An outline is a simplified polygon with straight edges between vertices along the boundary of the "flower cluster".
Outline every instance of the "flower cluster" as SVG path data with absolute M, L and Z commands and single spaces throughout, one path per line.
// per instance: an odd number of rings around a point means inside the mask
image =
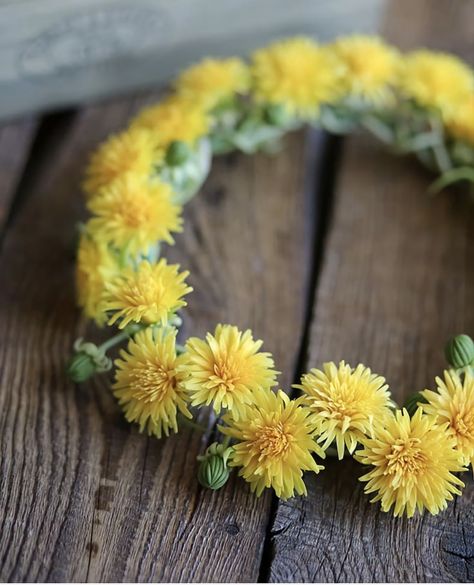
M 206 59 L 183 72 L 173 84 L 173 91 L 158 104 L 146 107 L 132 119 L 129 128 L 106 140 L 91 156 L 83 186 L 92 217 L 82 228 L 77 275 L 78 299 L 86 314 L 100 325 L 105 324 L 111 278 L 143 260 L 157 261 L 160 242 L 173 243 L 173 235 L 182 230 L 182 204 L 195 194 L 208 173 L 212 154 L 238 149 L 247 152 L 268 148 L 286 132 L 308 122 L 339 133 L 363 126 L 401 152 L 413 152 L 426 164 L 442 173 L 441 184 L 460 179 L 474 179 L 474 74 L 468 66 L 452 55 L 422 50 L 403 55 L 377 37 L 352 35 L 323 46 L 304 36 L 286 39 L 256 51 L 248 64 L 238 58 Z
M 363 127 L 402 153 L 413 152 L 424 164 L 442 174 L 437 186 L 461 179 L 474 180 L 474 75 L 469 67 L 451 55 L 422 50 L 403 55 L 376 37 L 352 35 L 323 46 L 304 36 L 283 40 L 256 51 L 247 63 L 237 58 L 204 60 L 180 74 L 167 98 L 140 111 L 125 130 L 109 138 L 91 156 L 83 184 L 90 219 L 81 226 L 76 269 L 77 298 L 84 314 L 99 326 L 115 326 L 118 332 L 100 346 L 79 340 L 67 372 L 76 383 L 113 366 L 106 352 L 117 343 L 127 341 L 116 360 L 112 391 L 127 420 L 157 438 L 177 432 L 180 424 L 190 424 L 197 408 L 212 407 L 223 443 L 213 443 L 200 458 L 199 482 L 215 490 L 223 486 L 234 466 L 258 496 L 270 486 L 281 499 L 306 494 L 304 472 L 320 473 L 322 458 L 333 452 L 341 459 L 350 454 L 367 467 L 361 479 L 384 511 L 411 516 L 417 510 L 438 513 L 463 485 L 456 474 L 474 463 L 474 342 L 465 335 L 452 340 L 448 349 L 450 368 L 437 382 L 437 391 L 426 390 L 413 397 L 405 409 L 398 410 L 391 398 L 385 379 L 362 364 L 328 363 L 303 375 L 294 387 L 299 396 L 293 399 L 278 388 L 274 359 L 251 333 L 222 323 L 203 338 L 192 337 L 180 343 L 180 314 L 192 289 L 187 282 L 189 273 L 161 258 L 162 244 L 174 244 L 174 236 L 183 229 L 182 206 L 197 193 L 209 170 L 212 155 L 235 150 L 250 153 L 270 148 L 288 131 L 307 123 L 340 133 Z

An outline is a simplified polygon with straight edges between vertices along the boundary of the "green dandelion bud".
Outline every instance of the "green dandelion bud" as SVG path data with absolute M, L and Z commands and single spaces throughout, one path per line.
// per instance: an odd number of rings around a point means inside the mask
M 227 464 L 228 459 L 232 452 L 232 448 L 217 443 L 213 443 L 206 451 L 205 455 L 197 457 L 200 462 L 198 473 L 198 481 L 202 486 L 213 490 L 217 490 L 224 486 L 228 479 L 230 474 L 230 470 Z
M 420 392 L 417 392 L 410 395 L 405 401 L 403 406 L 407 411 L 411 418 L 416 412 L 419 406 L 419 403 L 427 403 L 426 399 L 422 396 Z
M 68 365 L 67 372 L 68 377 L 75 383 L 80 383 L 85 381 L 94 375 L 96 368 L 93 358 L 87 354 L 80 353 L 73 356 Z
M 450 339 L 445 348 L 445 356 L 449 365 L 457 369 L 465 367 L 473 363 L 474 361 L 474 342 L 471 337 L 465 334 L 460 334 Z
M 104 351 L 91 342 L 84 342 L 81 337 L 75 341 L 74 348 L 75 353 L 70 361 L 67 368 L 67 374 L 70 380 L 76 383 L 82 383 L 91 377 L 96 373 L 104 372 L 110 370 L 112 366 L 112 361 L 106 356 Z
M 287 108 L 282 104 L 269 104 L 265 109 L 264 114 L 264 118 L 267 123 L 271 125 L 280 127 L 284 126 L 288 123 L 289 119 L 289 113 Z
M 174 167 L 176 166 L 180 166 L 187 162 L 192 154 L 190 147 L 185 143 L 181 141 L 173 141 L 169 146 L 165 158 L 167 165 Z
M 215 490 L 220 489 L 227 481 L 229 477 L 229 471 L 221 457 L 214 455 L 201 462 L 198 473 L 198 481 L 203 487 Z

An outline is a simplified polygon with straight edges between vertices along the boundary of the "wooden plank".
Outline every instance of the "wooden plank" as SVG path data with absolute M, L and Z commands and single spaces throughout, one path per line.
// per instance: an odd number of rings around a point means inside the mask
M 270 496 L 256 500 L 242 480 L 233 479 L 219 494 L 200 489 L 196 479 L 196 456 L 205 446 L 200 436 L 187 430 L 165 442 L 146 438 L 126 424 L 109 392 L 107 379 L 98 380 L 87 386 L 76 387 L 67 381 L 63 372 L 74 339 L 86 330 L 74 306 L 72 245 L 75 222 L 84 215 L 78 188 L 86 155 L 95 143 L 124 124 L 137 103 L 124 101 L 85 110 L 66 126 L 52 156 L 37 173 L 34 187 L 7 237 L 0 263 L 4 282 L 0 288 L 1 363 L 0 422 L 0 579 L 7 581 L 256 581 L 269 513 Z M 220 321 L 253 328 L 256 335 L 266 340 L 265 349 L 272 351 L 282 372 L 282 387 L 288 387 L 295 368 L 303 324 L 312 241 L 314 157 L 319 145 L 299 134 L 288 138 L 285 151 L 273 158 L 232 156 L 216 162 L 211 176 L 199 197 L 188 206 L 185 231 L 169 256 L 191 270 L 194 290 L 186 316 L 186 332 L 200 335 Z M 305 178 L 303 159 L 310 155 L 310 179 Z
M 29 153 L 31 144 L 37 127 L 36 119 L 30 118 L 4 125 L 0 127 L 0 229 L 1 231 L 9 212 L 11 204 Z
M 411 392 L 432 386 L 434 377 L 445 367 L 442 349 L 447 338 L 462 331 L 474 331 L 474 274 L 472 268 L 474 249 L 474 210 L 459 201 L 455 193 L 432 199 L 425 194 L 431 178 L 414 161 L 395 159 L 368 138 L 355 137 L 348 140 L 344 153 L 321 275 L 315 297 L 315 305 L 306 370 L 327 361 L 345 359 L 352 364 L 362 361 L 386 376 L 399 403 Z M 271 559 L 270 581 L 363 582 L 405 582 L 474 581 L 474 486 L 470 472 L 463 475 L 466 488 L 445 513 L 433 517 L 428 514 L 411 520 L 395 519 L 370 503 L 357 479 L 363 472 L 353 460 L 340 462 L 331 460 L 324 473 L 308 479 L 309 496 L 279 504 L 273 524 L 268 555 Z M 428 44 L 454 50 L 464 55 L 472 51 L 473 4 L 463 2 L 413 2 L 396 0 L 392 3 L 387 23 L 388 36 L 406 47 Z
M 219 0 L 143 0 L 136 2 L 120 0 L 0 0 L 0 118 L 34 110 L 70 104 L 139 87 L 149 87 L 168 79 L 174 73 L 203 56 L 244 54 L 276 37 L 304 34 L 313 35 L 324 40 L 357 28 L 362 31 L 373 31 L 377 26 L 384 0 L 346 0 L 335 3 L 330 0 L 258 0 Z

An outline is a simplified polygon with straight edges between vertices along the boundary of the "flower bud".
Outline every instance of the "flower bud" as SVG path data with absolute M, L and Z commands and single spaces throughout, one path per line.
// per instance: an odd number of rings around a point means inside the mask
M 92 377 L 96 370 L 96 365 L 93 358 L 89 355 L 84 353 L 78 353 L 73 356 L 68 365 L 67 370 L 67 374 L 70 380 L 76 383 L 81 383 Z
M 219 455 L 214 455 L 201 462 L 198 472 L 198 481 L 203 487 L 212 489 L 213 490 L 218 490 L 226 483 L 229 477 L 229 470 Z
M 460 334 L 450 339 L 445 348 L 445 356 L 448 364 L 454 368 L 459 369 L 468 366 L 474 362 L 474 342 L 470 336 L 464 334 Z
M 91 377 L 96 373 L 104 372 L 110 370 L 112 366 L 111 360 L 107 357 L 102 349 L 90 342 L 84 342 L 82 338 L 78 338 L 74 345 L 75 354 L 71 359 L 67 368 L 67 375 L 74 383 L 82 383 Z
M 202 486 L 213 490 L 217 490 L 224 486 L 230 476 L 230 471 L 227 465 L 227 461 L 232 451 L 231 447 L 225 447 L 214 442 L 206 451 L 203 456 L 197 457 L 200 462 L 198 473 L 198 481 Z
M 284 126 L 288 123 L 289 119 L 289 114 L 287 108 L 282 104 L 271 104 L 266 107 L 264 114 L 264 118 L 267 123 L 274 126 Z
M 415 414 L 419 406 L 419 403 L 426 403 L 426 400 L 419 391 L 408 396 L 403 405 L 403 408 L 405 408 L 410 416 L 411 418 Z
M 166 163 L 170 166 L 180 166 L 184 164 L 191 156 L 192 152 L 188 145 L 182 141 L 173 141 L 169 146 L 166 155 Z

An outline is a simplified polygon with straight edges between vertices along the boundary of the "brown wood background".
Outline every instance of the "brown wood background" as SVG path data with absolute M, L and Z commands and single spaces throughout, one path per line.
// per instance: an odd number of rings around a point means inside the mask
M 110 132 L 123 126 L 133 111 L 157 96 L 146 95 L 14 123 L 0 129 L 0 223 L 4 227 L 0 260 L 0 349 L 1 371 L 0 412 L 0 580 L 5 581 L 474 581 L 474 487 L 466 473 L 466 491 L 440 516 L 398 521 L 368 503 L 357 480 L 356 463 L 329 461 L 325 473 L 307 479 L 309 496 L 280 503 L 269 494 L 257 501 L 242 481 L 234 478 L 218 494 L 202 490 L 196 482 L 196 456 L 212 437 L 212 425 L 206 437 L 187 431 L 163 442 L 141 436 L 124 422 L 103 377 L 84 387 L 68 383 L 63 372 L 74 338 L 90 333 L 73 304 L 74 226 L 84 213 L 78 185 L 88 151 Z M 287 137 L 285 150 L 273 158 L 234 156 L 218 159 L 201 194 L 187 207 L 186 229 L 168 255 L 191 270 L 194 289 L 186 319 L 186 332 L 200 335 L 220 320 L 252 328 L 275 355 L 285 389 L 305 370 L 327 359 L 365 362 L 386 375 L 397 399 L 428 385 L 443 366 L 442 347 L 447 336 L 463 330 L 474 333 L 474 212 L 454 192 L 431 200 L 425 193 L 431 177 L 412 161 L 396 159 L 366 137 L 356 136 L 341 142 L 309 131 Z M 453 51 L 474 62 L 474 4 L 465 0 L 392 0 L 385 22 L 385 35 L 403 48 L 423 45 Z

